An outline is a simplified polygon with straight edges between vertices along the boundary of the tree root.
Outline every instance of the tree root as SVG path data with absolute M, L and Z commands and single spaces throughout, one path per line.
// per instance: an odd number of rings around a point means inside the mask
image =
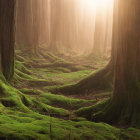
M 113 71 L 111 65 L 109 64 L 108 66 L 103 69 L 92 75 L 82 80 L 76 84 L 63 87 L 59 88 L 52 89 L 51 92 L 56 93 L 67 94 L 71 95 L 72 94 L 85 94 L 92 93 L 96 91 L 111 90 L 112 90 L 113 76 Z
M 133 106 L 124 102 L 116 102 L 111 99 L 109 100 L 107 100 L 106 103 L 102 103 L 104 106 L 104 108 L 101 104 L 100 106 L 101 107 L 97 109 L 97 107 L 93 108 L 94 112 L 92 115 L 91 120 L 97 122 L 104 122 L 110 124 L 116 125 L 117 124 L 119 126 L 127 126 L 140 127 L 140 112 L 139 107 L 140 109 L 140 104 L 138 103 L 139 104 L 134 104 Z

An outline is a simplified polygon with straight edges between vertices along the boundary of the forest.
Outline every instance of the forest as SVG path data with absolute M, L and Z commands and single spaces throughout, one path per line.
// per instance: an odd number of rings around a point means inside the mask
M 140 0 L 47 0 L 0 0 L 0 140 L 140 140 L 140 48 Z

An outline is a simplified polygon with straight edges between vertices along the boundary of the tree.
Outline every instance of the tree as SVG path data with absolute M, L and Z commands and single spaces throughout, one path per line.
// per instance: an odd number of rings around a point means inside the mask
M 33 21 L 32 26 L 33 30 L 32 31 L 33 33 L 31 37 L 32 39 L 32 44 L 33 42 L 32 46 L 33 44 L 32 49 L 33 53 L 36 54 L 38 53 L 37 48 L 39 46 L 40 42 L 40 38 L 41 30 L 40 31 L 41 27 L 41 20 L 40 22 L 42 15 L 40 15 L 42 6 L 41 3 L 43 1 L 39 0 L 41 1 L 38 0 L 34 1 L 32 0 L 32 17 Z
M 12 77 L 14 73 L 14 54 L 15 36 L 15 14 L 16 4 L 16 0 L 0 0 L 0 43 L 1 61 L 1 67 L 3 74 L 7 80 L 10 80 Z
M 30 49 L 33 45 L 33 38 L 32 40 L 33 32 L 33 16 L 32 18 L 33 14 L 32 5 L 32 0 L 21 0 L 17 1 L 17 6 L 16 13 L 17 11 L 16 26 L 16 42 L 18 46 L 22 44 L 23 45 L 25 46 L 19 49 L 29 50 L 28 51 L 32 49 Z
M 18 1 L 17 4 L 17 18 L 16 22 L 17 24 L 16 41 L 18 46 L 21 47 L 21 44 L 25 46 L 21 48 L 20 49 L 24 50 L 29 53 L 33 55 L 39 54 L 38 53 L 37 49 L 40 44 L 41 41 L 42 43 L 41 37 L 42 39 L 42 34 L 46 37 L 44 33 L 45 30 L 47 34 L 46 28 L 47 26 L 46 21 L 47 13 L 45 7 L 47 5 L 47 1 L 37 0 L 26 0 L 22 1 Z
M 97 121 L 105 121 L 109 123 L 117 122 L 117 121 L 121 123 L 122 124 L 127 124 L 136 125 L 140 124 L 140 110 L 139 112 L 140 104 L 140 44 L 140 33 L 139 29 L 140 21 L 140 1 L 138 0 L 129 0 L 125 1 L 119 0 L 118 3 L 117 17 L 113 17 L 118 19 L 118 23 L 115 30 L 117 35 L 116 37 L 116 41 L 117 45 L 115 44 L 114 43 L 114 47 L 116 47 L 117 53 L 115 60 L 116 64 L 115 67 L 115 77 L 114 90 L 112 98 L 104 104 L 103 110 L 98 112 L 93 115 L 93 119 Z
M 105 13 L 102 12 L 101 9 L 97 9 L 96 13 L 95 26 L 94 41 L 93 39 L 94 43 L 92 51 L 92 54 L 99 55 L 99 56 L 103 55 L 104 51 L 103 53 L 103 49 L 105 45 L 105 29 L 106 25 L 105 27 L 106 21 L 105 19 L 106 17 Z

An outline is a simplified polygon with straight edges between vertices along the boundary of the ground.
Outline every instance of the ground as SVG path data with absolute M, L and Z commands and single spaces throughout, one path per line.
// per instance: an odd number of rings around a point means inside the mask
M 140 140 L 140 130 L 135 128 L 129 128 L 126 126 L 113 126 L 103 123 L 97 123 L 90 121 L 89 116 L 91 116 L 92 108 L 93 106 L 97 105 L 106 100 L 111 96 L 112 92 L 111 90 L 107 91 L 100 91 L 96 93 L 85 94 L 65 95 L 60 93 L 54 94 L 51 89 L 66 87 L 65 86 L 69 85 L 73 85 L 85 78 L 91 75 L 101 69 L 107 64 L 108 60 L 103 58 L 94 57 L 90 57 L 84 56 L 84 58 L 80 56 L 75 56 L 71 57 L 63 55 L 57 54 L 40 52 L 37 57 L 28 54 L 19 50 L 16 50 L 15 72 L 13 80 L 8 84 L 2 76 L 0 83 L 0 89 L 1 93 L 0 98 L 0 139 L 11 140 L 11 139 L 16 140 L 34 139 L 37 140 Z

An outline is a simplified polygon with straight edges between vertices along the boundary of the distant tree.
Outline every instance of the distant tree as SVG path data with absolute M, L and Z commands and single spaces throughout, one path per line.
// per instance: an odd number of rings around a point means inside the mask
M 92 54 L 100 56 L 103 55 L 103 51 L 105 46 L 105 31 L 106 25 L 105 27 L 106 23 L 106 18 L 105 20 L 106 14 L 101 11 L 101 9 L 97 9 L 96 14 L 95 25 L 95 29 L 93 43 L 94 41 L 92 52 Z
M 44 8 L 43 7 L 43 1 L 41 0 L 22 0 L 17 2 L 17 17 L 16 24 L 17 28 L 16 37 L 16 41 L 18 46 L 24 45 L 24 47 L 19 49 L 25 50 L 30 53 L 36 55 L 37 53 L 37 49 L 40 44 L 41 36 L 41 32 L 43 32 L 41 27 L 41 23 L 43 27 L 44 25 L 44 29 L 45 29 L 47 25 L 46 26 L 41 22 L 45 22 L 46 21 L 42 17 L 47 13 L 43 12 Z M 45 2 L 44 4 L 46 4 Z
M 32 13 L 33 15 L 32 4 L 32 0 L 18 0 L 17 3 L 17 11 L 16 9 L 17 13 L 16 26 L 16 41 L 17 45 L 21 47 L 21 45 L 23 46 L 24 44 L 24 47 L 20 48 L 21 49 L 27 50 L 29 51 L 33 45 L 33 38 L 32 40 L 33 33 L 33 17 Z
M 14 73 L 14 54 L 15 36 L 15 14 L 16 4 L 16 0 L 0 0 L 0 44 L 1 62 L 1 69 L 3 73 L 3 74 L 7 80 L 10 80 L 12 77 Z
M 34 54 L 37 54 L 38 52 L 37 50 L 39 45 L 40 45 L 41 28 L 41 16 L 42 18 L 41 11 L 42 6 L 41 4 L 42 0 L 38 1 L 40 0 L 33 1 L 35 0 L 32 0 L 32 8 L 31 6 L 32 10 L 32 34 L 31 39 L 32 37 L 32 44 L 33 42 L 32 46 L 32 50 Z
M 56 50 L 57 44 L 56 44 L 58 40 L 58 32 L 60 19 L 59 10 L 60 10 L 58 6 L 60 1 L 59 2 L 56 0 L 51 0 L 50 3 L 50 24 L 51 22 L 50 31 L 50 43 L 48 49 L 50 50 L 54 50 L 52 49 Z

